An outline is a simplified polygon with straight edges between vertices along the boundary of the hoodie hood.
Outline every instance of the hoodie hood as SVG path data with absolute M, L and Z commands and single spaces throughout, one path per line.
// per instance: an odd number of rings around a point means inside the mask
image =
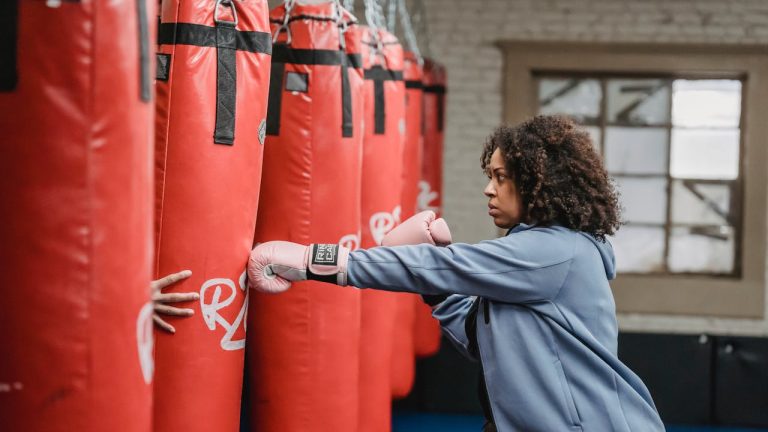
M 578 233 L 590 240 L 598 250 L 601 256 L 606 276 L 609 280 L 613 280 L 616 275 L 615 257 L 611 243 L 608 240 L 601 242 L 591 235 L 583 232 Z M 531 225 L 520 223 L 508 230 L 507 235 L 533 228 L 536 225 Z
M 593 243 L 600 253 L 608 280 L 612 280 L 616 277 L 615 257 L 611 243 L 606 239 L 603 243 L 591 235 L 581 232 L 580 234 L 589 239 Z

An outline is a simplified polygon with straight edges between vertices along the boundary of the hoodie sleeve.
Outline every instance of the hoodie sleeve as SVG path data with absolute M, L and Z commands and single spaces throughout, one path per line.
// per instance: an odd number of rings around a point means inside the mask
M 432 314 L 440 323 L 443 333 L 463 355 L 473 360 L 477 359 L 470 353 L 469 346 L 469 338 L 466 332 L 466 322 L 468 314 L 476 298 L 460 295 L 452 295 L 433 307 Z
M 438 247 L 426 244 L 411 246 L 381 247 L 351 252 L 348 266 L 348 280 L 351 285 L 400 292 L 411 292 L 426 295 L 456 294 L 485 297 L 491 300 L 512 303 L 527 303 L 553 299 L 557 294 L 568 272 L 573 256 L 573 243 L 568 234 L 548 229 L 533 229 L 476 244 L 454 244 L 447 247 Z

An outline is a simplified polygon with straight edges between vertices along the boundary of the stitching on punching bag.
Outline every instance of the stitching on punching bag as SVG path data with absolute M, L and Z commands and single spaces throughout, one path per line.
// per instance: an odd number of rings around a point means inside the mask
M 0 3 L 0 66 L 0 91 L 5 92 L 9 92 L 15 90 L 18 80 L 17 50 L 18 38 L 18 16 L 19 0 L 6 0 Z

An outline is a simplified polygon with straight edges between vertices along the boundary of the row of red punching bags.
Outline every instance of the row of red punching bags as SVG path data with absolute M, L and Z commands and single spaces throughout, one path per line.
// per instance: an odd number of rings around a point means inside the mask
M 439 347 L 439 327 L 415 296 L 303 282 L 281 296 L 249 295 L 243 269 L 252 243 L 278 239 L 299 242 L 340 242 L 352 247 L 374 247 L 388 230 L 420 209 L 440 210 L 445 75 L 441 66 L 428 60 L 422 64 L 387 32 L 362 26 L 337 3 L 281 6 L 270 12 L 265 0 L 163 0 L 158 14 L 152 1 L 20 0 L 0 4 L 0 170 L 6 177 L 0 184 L 0 268 L 4 313 L 0 315 L 0 421 L 4 430 L 45 431 L 233 431 L 238 429 L 244 368 L 250 431 L 389 431 L 391 397 L 405 397 L 413 382 L 413 357 L 433 354 Z M 177 334 L 153 333 L 149 280 L 188 267 L 194 275 L 168 291 L 201 293 L 194 317 L 174 322 Z

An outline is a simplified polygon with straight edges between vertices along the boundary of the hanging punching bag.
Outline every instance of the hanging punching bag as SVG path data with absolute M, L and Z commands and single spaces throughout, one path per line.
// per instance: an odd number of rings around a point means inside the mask
M 419 184 L 418 206 L 420 211 L 433 209 L 439 218 L 442 214 L 442 170 L 446 83 L 446 74 L 443 66 L 429 59 L 425 59 L 424 64 L 423 87 L 424 95 L 424 125 L 422 179 Z M 441 333 L 439 323 L 431 316 L 431 308 L 421 301 L 416 304 L 415 329 L 415 351 L 418 358 L 436 354 L 440 347 Z
M 0 268 L 3 311 L 0 322 L 0 428 L 5 431 L 150 431 L 153 369 L 152 306 L 150 301 L 152 196 L 151 157 L 152 106 L 151 56 L 155 9 L 153 1 L 64 2 L 54 7 L 41 0 L 13 0 L 0 3 L 0 158 L 0 186 Z
M 360 239 L 360 183 L 362 148 L 362 100 L 360 96 L 363 79 L 359 38 L 354 30 L 356 19 L 335 2 L 312 5 L 299 5 L 290 0 L 270 13 L 273 34 L 279 35 L 273 49 L 265 159 L 255 241 L 285 240 L 301 243 L 338 243 L 357 249 Z M 250 430 L 261 432 L 351 432 L 357 430 L 360 321 L 360 294 L 358 290 L 311 281 L 294 284 L 291 290 L 279 295 L 252 295 L 248 315 L 248 376 Z
M 401 213 L 402 168 L 405 125 L 405 88 L 403 80 L 403 50 L 397 39 L 385 30 L 362 26 L 358 29 L 361 36 L 365 83 L 363 88 L 365 133 L 363 141 L 362 198 L 362 248 L 380 246 L 383 237 L 400 221 Z M 396 333 L 396 312 L 402 295 L 385 291 L 362 290 L 360 373 L 360 411 L 357 431 L 386 432 L 391 429 L 391 383 L 390 372 L 394 339 L 401 336 Z
M 257 210 L 266 118 L 271 42 L 268 26 L 268 6 L 266 0 L 164 0 L 162 4 L 157 74 L 156 195 L 157 276 L 189 268 L 193 276 L 166 290 L 170 292 L 199 291 L 200 301 L 189 305 L 196 313 L 193 317 L 173 321 L 178 331 L 173 336 L 159 330 L 156 350 L 157 372 L 155 387 L 154 420 L 155 431 L 238 431 L 243 371 L 247 298 L 244 270 L 252 244 Z
M 418 184 L 421 178 L 422 158 L 422 69 L 417 56 L 413 52 L 408 51 L 404 52 L 404 76 L 406 91 L 405 141 L 403 157 L 402 208 L 402 221 L 416 214 L 418 190 Z M 392 394 L 396 399 L 407 396 L 413 385 L 415 377 L 415 360 L 414 341 L 416 304 L 421 303 L 420 297 L 412 294 L 398 293 L 398 302 L 396 315 L 397 337 L 393 339 L 392 378 Z

